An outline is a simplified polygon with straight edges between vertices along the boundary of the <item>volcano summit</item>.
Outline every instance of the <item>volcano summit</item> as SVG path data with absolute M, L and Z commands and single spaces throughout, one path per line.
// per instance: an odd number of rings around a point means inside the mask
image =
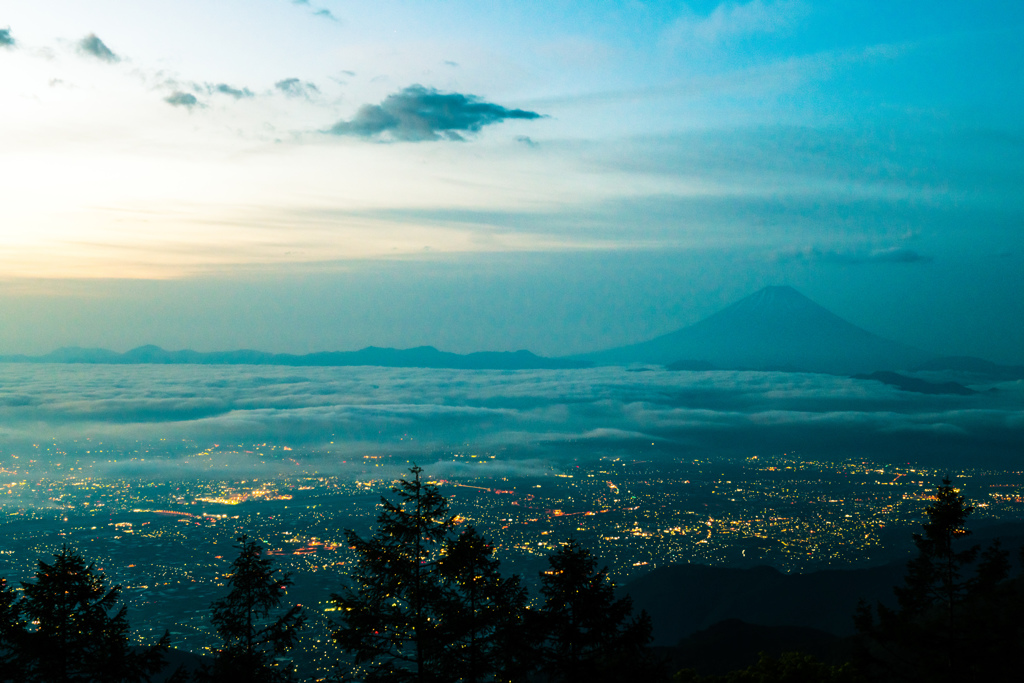
M 677 365 L 682 369 L 691 368 L 798 371 L 837 374 L 848 374 L 909 368 L 928 359 L 930 355 L 921 350 L 879 337 L 844 320 L 788 286 L 773 286 L 762 289 L 698 323 L 644 342 L 583 355 L 577 358 L 602 365 L 645 364 Z

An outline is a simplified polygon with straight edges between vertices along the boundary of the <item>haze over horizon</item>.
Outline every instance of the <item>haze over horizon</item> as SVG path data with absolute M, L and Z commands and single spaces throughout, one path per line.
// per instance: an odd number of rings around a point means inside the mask
M 331 0 L 144 4 L 13 1 L 0 13 L 0 85 L 6 93 L 0 128 L 3 212 L 0 234 L 0 354 L 41 354 L 66 345 L 126 350 L 145 344 L 204 351 L 250 348 L 286 353 L 429 345 L 452 352 L 529 350 L 547 356 L 578 354 L 640 342 L 697 322 L 767 285 L 789 285 L 839 316 L 879 336 L 941 355 L 965 355 L 1024 365 L 1024 87 L 1024 6 L 1009 2 L 956 3 L 652 2 L 502 4 L 390 2 L 361 6 Z

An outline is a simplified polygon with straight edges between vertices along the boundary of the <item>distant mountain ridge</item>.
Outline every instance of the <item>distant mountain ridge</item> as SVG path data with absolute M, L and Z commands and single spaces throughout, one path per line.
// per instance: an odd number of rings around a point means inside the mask
M 95 364 L 192 364 L 318 366 L 367 366 L 481 370 L 486 369 L 571 369 L 591 366 L 588 362 L 566 359 L 545 358 L 524 350 L 513 352 L 476 352 L 468 354 L 458 354 L 440 351 L 434 347 L 426 346 L 404 349 L 369 347 L 356 351 L 322 352 L 306 354 L 278 354 L 252 350 L 242 350 L 219 352 L 199 352 L 191 350 L 167 351 L 157 346 L 146 345 L 121 353 L 103 349 L 71 347 L 63 348 L 42 356 L 0 356 L 0 362 Z
M 638 363 L 667 365 L 671 368 L 687 369 L 709 367 L 727 370 L 773 370 L 849 374 L 908 368 L 926 362 L 931 355 L 921 350 L 879 337 L 842 319 L 788 286 L 766 287 L 693 325 L 644 342 L 573 357 L 603 365 L 618 365 Z
M 943 380 L 952 376 L 962 383 L 1024 379 L 1024 366 L 1007 366 L 972 357 L 936 358 L 922 350 L 879 337 L 842 319 L 788 286 L 769 286 L 690 326 L 647 341 L 586 354 L 551 358 L 536 355 L 528 351 L 451 353 L 429 346 L 401 349 L 370 346 L 356 351 L 339 351 L 302 354 L 272 353 L 249 349 L 209 352 L 187 350 L 169 351 L 150 344 L 121 353 L 99 348 L 66 347 L 41 356 L 13 355 L 0 356 L 0 363 L 152 364 L 220 364 L 243 365 L 412 367 L 446 369 L 575 369 L 601 365 L 660 365 L 676 371 L 750 370 L 858 375 L 920 393 L 975 393 L 953 382 L 932 382 L 893 374 L 897 370 L 928 373 Z
M 926 394 L 939 395 L 945 394 L 960 395 L 970 395 L 979 393 L 956 382 L 935 383 L 911 377 L 904 376 L 894 372 L 879 371 L 870 374 L 854 375 L 853 379 L 872 380 L 892 386 L 904 391 Z

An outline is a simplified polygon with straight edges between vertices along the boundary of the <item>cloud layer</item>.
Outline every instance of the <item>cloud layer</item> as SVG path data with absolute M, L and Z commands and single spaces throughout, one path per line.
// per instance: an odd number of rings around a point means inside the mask
M 1016 463 L 1024 437 L 1024 383 L 1005 383 L 992 392 L 968 397 L 912 395 L 878 383 L 831 376 L 782 373 L 627 371 L 615 367 L 572 371 L 477 372 L 446 370 L 360 368 L 306 368 L 214 366 L 59 366 L 1 365 L 0 374 L 0 437 L 17 453 L 17 444 L 84 438 L 148 449 L 151 456 L 175 459 L 168 444 L 194 444 L 193 452 L 214 443 L 289 445 L 291 459 L 315 458 L 325 468 L 335 459 L 378 452 L 432 459 L 453 451 L 498 453 L 497 463 L 513 460 L 556 463 L 610 454 L 670 459 L 800 452 L 811 458 L 863 457 L 894 462 L 918 461 L 935 464 Z
M 499 105 L 486 102 L 475 96 L 456 93 L 445 93 L 419 85 L 413 85 L 387 97 L 378 105 L 363 105 L 352 120 L 337 122 L 328 133 L 369 138 L 386 135 L 400 141 L 462 140 L 462 133 L 475 133 L 485 126 L 509 119 L 536 119 L 542 117 L 539 113 L 518 109 L 508 109 Z

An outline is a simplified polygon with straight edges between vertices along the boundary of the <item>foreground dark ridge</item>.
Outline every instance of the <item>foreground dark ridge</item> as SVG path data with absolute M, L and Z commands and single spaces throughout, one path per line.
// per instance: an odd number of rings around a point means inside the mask
M 88 349 L 76 347 L 62 348 L 43 356 L 0 356 L 0 362 L 42 363 L 113 364 L 210 364 L 233 365 L 330 366 L 366 366 L 485 370 L 490 369 L 508 370 L 523 369 L 568 369 L 588 367 L 591 363 L 577 360 L 544 358 L 525 350 L 513 352 L 477 352 L 466 354 L 444 352 L 430 346 L 402 349 L 369 347 L 356 351 L 322 352 L 298 355 L 294 354 L 278 354 L 252 350 L 242 350 L 219 352 L 199 352 L 191 350 L 170 351 L 148 344 L 123 353 L 102 349 Z

